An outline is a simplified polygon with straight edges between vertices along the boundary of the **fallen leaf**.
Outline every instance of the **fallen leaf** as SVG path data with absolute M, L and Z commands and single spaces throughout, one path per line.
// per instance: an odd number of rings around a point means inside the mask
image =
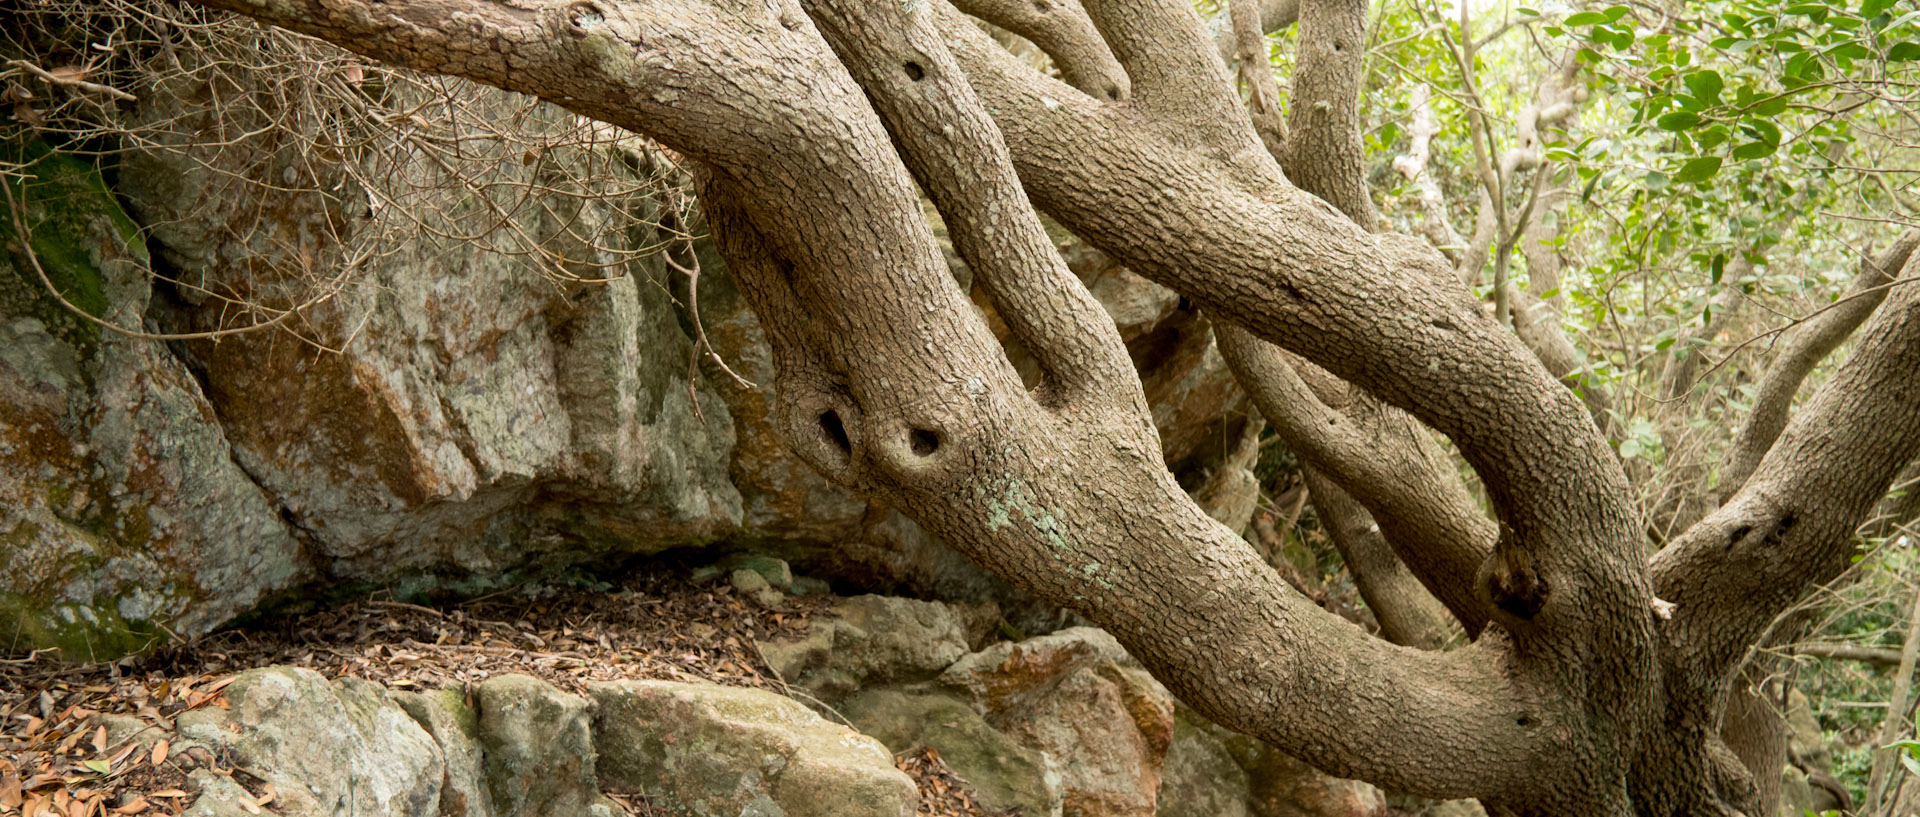
M 107 734 L 105 725 L 99 725 L 95 731 L 92 740 L 92 744 L 96 752 L 103 753 L 107 750 Z
M 94 759 L 82 761 L 82 766 L 103 776 L 111 773 L 111 766 L 108 760 L 104 759 Z
M 170 749 L 170 743 L 167 739 L 163 738 L 155 743 L 152 750 L 151 759 L 151 764 L 157 767 L 165 763 L 169 755 Z
M 270 783 L 263 784 L 263 794 L 255 801 L 257 805 L 264 806 L 274 801 L 277 795 L 275 787 Z
M 84 80 L 86 73 L 86 69 L 76 66 L 62 66 L 50 70 L 46 72 L 58 82 L 78 82 Z
M 16 809 L 24 803 L 24 794 L 19 777 L 11 772 L 0 777 L 0 809 Z
M 128 803 L 113 809 L 114 814 L 129 815 L 138 814 L 144 812 L 150 805 L 149 801 L 144 798 L 138 798 Z

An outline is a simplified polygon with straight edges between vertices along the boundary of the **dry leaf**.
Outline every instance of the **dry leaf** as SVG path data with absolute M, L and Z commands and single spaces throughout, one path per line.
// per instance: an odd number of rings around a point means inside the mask
M 263 784 L 263 794 L 256 802 L 257 805 L 264 806 L 274 801 L 277 795 L 275 787 L 270 783 Z
M 77 66 L 62 66 L 50 70 L 46 72 L 58 82 L 78 82 L 84 80 L 87 73 L 84 68 Z
M 0 777 L 0 809 L 14 809 L 20 807 L 24 802 L 25 795 L 19 777 L 12 772 Z
M 155 743 L 152 750 L 151 759 L 151 764 L 157 767 L 165 763 L 168 757 L 170 750 L 170 743 L 167 739 L 163 738 Z
M 107 735 L 105 725 L 99 725 L 95 731 L 92 740 L 92 744 L 96 752 L 103 753 L 107 750 Z
M 144 798 L 138 798 L 126 804 L 113 809 L 113 813 L 124 815 L 132 815 L 144 812 L 150 805 L 149 801 Z

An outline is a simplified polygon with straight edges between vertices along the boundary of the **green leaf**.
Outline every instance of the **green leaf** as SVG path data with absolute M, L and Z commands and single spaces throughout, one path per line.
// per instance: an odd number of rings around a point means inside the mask
M 1582 26 L 1602 24 L 1610 22 L 1606 15 L 1598 12 L 1579 12 L 1566 18 L 1562 23 L 1567 26 Z
M 1630 12 L 1630 8 L 1625 5 L 1615 5 L 1608 8 L 1602 12 L 1608 23 L 1616 22 L 1626 15 Z
M 1769 98 L 1759 103 L 1754 107 L 1752 112 L 1757 115 L 1767 117 L 1776 116 L 1786 111 L 1789 105 L 1789 96 L 1785 94 Z
M 1874 18 L 1887 9 L 1893 6 L 1897 0 L 1862 0 L 1859 13 L 1861 17 L 1868 19 Z
M 1536 9 L 1525 6 L 1521 6 L 1516 8 L 1517 13 L 1524 16 L 1536 17 L 1541 16 L 1540 12 Z M 1869 2 L 1873 2 L 1873 0 L 1866 0 Z M 1891 3 L 1891 0 L 1886 1 Z
M 1667 188 L 1669 184 L 1669 178 L 1664 174 L 1657 171 L 1649 171 L 1643 179 L 1643 184 L 1647 190 L 1658 191 Z
M 1743 161 L 1764 158 L 1776 152 L 1778 148 L 1777 144 L 1772 144 L 1764 142 L 1750 142 L 1734 148 L 1730 156 L 1737 161 Z
M 1894 44 L 1888 51 L 1887 56 L 1888 61 L 1905 61 L 1920 60 L 1920 43 L 1907 41 Z
M 1687 75 L 1684 81 L 1694 97 L 1707 107 L 1720 104 L 1720 96 L 1724 86 L 1724 81 L 1718 72 L 1711 70 L 1703 70 Z
M 1694 127 L 1700 123 L 1701 119 L 1697 114 L 1686 111 L 1676 111 L 1664 114 L 1657 118 L 1656 125 L 1661 129 L 1669 131 L 1679 131 Z
M 1781 139 L 1781 132 L 1773 123 L 1765 120 L 1748 120 L 1741 123 L 1742 131 L 1750 134 L 1758 141 L 1777 146 Z
M 1718 146 L 1729 139 L 1730 135 L 1725 126 L 1716 124 L 1694 134 L 1695 141 L 1703 148 L 1710 150 Z
M 82 765 L 86 768 L 100 775 L 109 775 L 111 771 L 109 760 L 97 759 L 83 761 Z
M 1723 160 L 1717 156 L 1706 156 L 1692 159 L 1686 162 L 1674 177 L 1674 181 L 1685 182 L 1700 182 L 1710 179 L 1719 172 Z
M 1636 440 L 1632 439 L 1622 440 L 1619 446 L 1619 450 L 1620 456 L 1624 459 L 1633 459 L 1638 457 L 1642 452 L 1642 445 Z
M 1726 257 L 1724 253 L 1716 253 L 1713 257 L 1710 266 L 1711 283 L 1716 285 L 1720 283 L 1724 272 L 1726 261 Z

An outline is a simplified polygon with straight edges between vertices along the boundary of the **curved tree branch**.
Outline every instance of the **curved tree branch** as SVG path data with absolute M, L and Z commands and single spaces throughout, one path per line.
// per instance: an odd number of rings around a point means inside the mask
M 1807 375 L 1862 324 L 1886 298 L 1886 288 L 1895 272 L 1905 267 L 1909 256 L 1920 243 L 1920 229 L 1909 229 L 1875 259 L 1863 260 L 1861 269 L 1837 305 L 1790 329 L 1779 339 L 1781 351 L 1763 377 L 1753 407 L 1736 436 L 1720 473 L 1720 496 L 1730 497 L 1742 486 L 1785 427 L 1794 396 Z
M 1099 100 L 1121 101 L 1131 93 L 1131 81 L 1093 25 L 1080 0 L 961 0 L 953 4 L 960 10 L 1026 38 L 1052 58 L 1067 83 Z

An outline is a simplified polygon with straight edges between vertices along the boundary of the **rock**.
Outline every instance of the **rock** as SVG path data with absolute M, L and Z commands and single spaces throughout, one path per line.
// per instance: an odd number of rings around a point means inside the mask
M 47 290 L 24 252 L 0 252 L 0 576 L 0 629 L 13 634 L 13 648 L 59 648 L 67 660 L 107 660 L 167 639 L 162 627 L 187 637 L 202 634 L 266 597 L 312 575 L 268 497 L 235 462 L 216 415 L 193 375 L 160 344 L 106 331 L 66 310 Z M 143 239 L 90 164 L 31 145 L 22 205 L 32 235 L 24 245 L 67 300 L 93 316 L 142 330 L 152 293 Z M 0 245 L 14 245 L 12 219 L 0 219 Z
M 1020 745 L 994 728 L 969 706 L 951 697 L 886 690 L 863 691 L 842 702 L 838 709 L 863 733 L 880 740 L 897 755 L 925 745 L 936 750 L 947 765 L 970 785 L 985 810 L 996 812 L 1012 811 L 1037 817 L 1059 813 L 1061 806 L 1060 781 L 1040 751 Z
M 224 690 L 231 709 L 206 708 L 182 713 L 175 722 L 179 735 L 220 749 L 219 754 L 273 784 L 281 807 L 289 814 L 368 817 L 412 817 L 438 813 L 444 763 L 438 745 L 377 684 L 347 677 L 331 684 L 312 670 L 281 667 L 245 671 Z
M 495 813 L 480 746 L 478 742 L 479 728 L 478 716 L 457 690 L 449 688 L 430 692 L 394 692 L 393 696 L 397 704 L 432 737 L 440 748 L 445 763 L 438 813 L 441 817 L 492 817 Z
M 785 602 L 785 594 L 774 588 L 762 574 L 750 569 L 743 568 L 733 571 L 730 577 L 730 583 L 734 590 L 762 609 L 777 610 L 783 607 Z
M 788 591 L 795 580 L 788 562 L 774 557 L 751 553 L 732 553 L 713 563 L 694 569 L 688 578 L 695 583 L 704 583 L 723 576 L 730 576 L 734 571 L 743 569 L 758 573 L 770 587 Z
M 491 799 L 497 813 L 514 817 L 573 817 L 590 813 L 596 806 L 604 813 L 608 807 L 600 796 L 590 702 L 563 692 L 538 679 L 526 675 L 510 674 L 493 677 L 476 687 L 477 725 Z
M 332 298 L 300 312 L 301 341 L 271 330 L 179 346 L 202 380 L 239 466 L 255 477 L 301 534 L 328 577 L 379 582 L 409 573 L 488 578 L 535 563 L 551 569 L 612 552 L 645 553 L 711 541 L 738 529 L 741 499 L 728 477 L 734 427 L 724 400 L 687 368 L 692 342 L 666 287 L 675 275 L 655 257 L 639 262 L 624 249 L 627 202 L 594 196 L 595 190 L 533 195 L 502 222 L 495 209 L 448 200 L 444 172 L 425 155 L 393 154 L 377 172 L 340 166 L 325 154 L 278 150 L 269 138 L 242 136 L 267 125 L 265 112 L 201 106 L 208 90 L 190 66 L 172 85 L 144 95 L 140 116 L 177 124 L 163 131 L 180 137 L 125 156 L 118 185 L 176 275 L 226 297 L 280 305 L 313 296 L 314 281 L 344 276 Z M 490 183 L 538 190 L 591 161 L 611 187 L 645 183 L 651 172 L 630 171 L 594 147 L 555 144 L 536 162 L 486 160 Z M 166 318 L 169 329 L 195 331 L 219 326 L 232 305 L 185 288 Z M 516 127 L 557 132 L 573 126 L 573 115 L 541 106 L 516 119 Z M 498 91 L 469 86 L 458 92 L 479 109 L 506 103 Z M 606 283 L 561 282 L 553 274 L 555 257 L 567 259 L 569 273 Z M 456 235 L 522 236 L 541 245 L 539 253 L 512 240 L 463 240 Z M 368 240 L 378 249 L 349 259 L 350 248 Z
M 912 781 L 894 767 L 891 756 L 877 741 L 826 721 L 792 700 L 760 690 L 658 681 L 623 681 L 591 684 L 589 690 L 599 708 L 594 723 L 601 753 L 601 776 L 612 790 L 638 791 L 694 814 L 800 817 L 911 817 L 919 795 Z
M 1165 759 L 1155 817 L 1248 817 L 1251 786 L 1247 773 L 1237 763 L 1222 741 L 1204 728 L 1197 726 L 1185 717 L 1176 717 L 1173 739 Z
M 219 775 L 205 769 L 197 769 L 188 774 L 188 778 L 201 792 L 193 803 L 184 813 L 185 817 L 257 817 L 266 811 L 257 805 L 258 798 L 237 783 L 229 776 Z M 280 807 L 296 817 L 308 817 L 322 812 L 290 809 L 283 802 Z M 255 804 L 250 810 L 243 802 Z
M 1122 647 L 1107 633 L 1099 629 L 1079 627 L 1066 629 L 1018 642 L 999 642 L 958 659 L 941 674 L 940 683 L 963 691 L 985 711 L 1002 712 L 1018 710 L 1034 700 L 1051 694 L 1056 686 L 1076 671 L 1105 662 L 1126 662 L 1131 660 Z
M 831 701 L 869 684 L 913 682 L 934 677 L 968 651 L 967 633 L 962 618 L 944 604 L 892 597 L 869 595 L 845 600 L 833 608 L 833 617 L 817 616 L 810 622 L 808 635 L 797 641 L 762 642 L 760 647 L 767 660 L 786 682 L 805 688 Z
M 1000 643 L 959 660 L 942 675 L 939 682 L 967 694 L 989 723 L 1021 744 L 1044 752 L 1061 776 L 1065 817 L 1137 817 L 1154 814 L 1160 786 L 1162 765 L 1173 737 L 1173 697 L 1144 671 L 1132 666 L 1124 651 L 1107 633 L 1091 628 L 1072 628 L 1015 644 Z

